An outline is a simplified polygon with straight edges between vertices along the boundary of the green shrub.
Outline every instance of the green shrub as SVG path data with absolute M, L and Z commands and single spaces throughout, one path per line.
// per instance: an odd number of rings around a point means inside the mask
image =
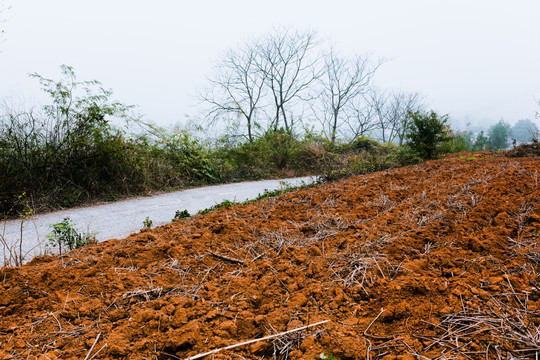
M 380 150 L 381 145 L 378 141 L 365 136 L 359 136 L 348 142 L 332 144 L 331 142 L 326 145 L 327 150 L 335 153 L 339 154 L 367 152 L 376 152 Z
M 189 183 L 216 183 L 221 181 L 221 167 L 218 159 L 215 158 L 209 148 L 195 138 L 187 130 L 175 130 L 172 134 L 168 134 L 167 138 L 161 140 L 165 157 L 175 165 L 180 176 L 187 179 Z
M 419 153 L 408 145 L 402 145 L 397 149 L 396 154 L 396 159 L 399 164 L 400 165 L 404 166 L 416 164 L 417 164 L 423 161 Z
M 334 181 L 341 178 L 353 175 L 361 175 L 409 164 L 421 160 L 409 149 L 403 147 L 398 147 L 396 144 L 389 142 L 382 144 L 375 140 L 367 138 L 361 138 L 359 142 L 354 147 L 339 145 L 338 151 L 343 151 L 333 168 L 326 169 L 324 177 L 322 177 L 322 181 Z M 409 151 L 409 153 L 404 152 Z
M 440 146 L 449 140 L 449 134 L 450 130 L 447 125 L 448 117 L 446 116 L 439 116 L 433 111 L 426 113 L 417 111 L 409 113 L 411 120 L 406 137 L 408 140 L 408 146 L 416 152 L 422 159 L 434 159 L 440 152 Z
M 222 155 L 231 172 L 230 177 L 240 179 L 256 179 L 275 176 L 285 173 L 297 173 L 316 172 L 321 170 L 328 162 L 332 162 L 332 155 L 316 144 L 313 140 L 309 139 L 298 140 L 281 128 L 277 130 L 269 130 L 261 137 L 253 141 L 240 144 L 235 147 L 230 147 L 222 150 Z
M 457 153 L 463 151 L 468 151 L 472 150 L 472 145 L 471 148 L 468 144 L 467 136 L 463 134 L 456 134 L 450 133 L 448 140 L 440 144 L 439 151 L 440 154 L 446 154 Z
M 178 210 L 176 211 L 173 219 L 171 220 L 174 222 L 176 220 L 187 218 L 188 218 L 191 216 L 187 209 L 185 209 L 182 211 Z
M 97 81 L 78 82 L 72 68 L 67 66 L 61 66 L 63 78 L 59 81 L 54 81 L 33 73 L 32 77 L 37 78 L 43 89 L 50 97 L 51 103 L 42 107 L 41 111 L 16 111 L 8 109 L 0 116 L 0 168 L 3 172 L 0 177 L 0 186 L 3 190 L 0 196 L 1 211 L 5 212 L 13 200 L 9 199 L 12 194 L 27 192 L 39 208 L 41 203 L 71 206 L 86 200 L 93 195 L 102 192 L 105 184 L 109 187 L 113 187 L 127 177 L 117 175 L 118 164 L 116 160 L 120 158 L 128 158 L 123 153 L 125 149 L 122 132 L 111 126 L 108 117 L 126 117 L 131 107 L 110 100 L 111 91 L 103 89 Z

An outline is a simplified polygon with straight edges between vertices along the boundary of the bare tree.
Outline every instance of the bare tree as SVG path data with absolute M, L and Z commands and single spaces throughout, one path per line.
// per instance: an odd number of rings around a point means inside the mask
M 398 91 L 392 93 L 388 104 L 389 108 L 387 112 L 388 119 L 387 122 L 389 125 L 390 132 L 388 141 L 393 141 L 398 140 L 398 145 L 402 145 L 407 133 L 411 120 L 410 113 L 413 113 L 419 110 L 423 107 L 424 99 L 419 93 L 411 92 Z
M 247 44 L 246 46 L 227 52 L 217 64 L 214 76 L 209 79 L 210 87 L 200 95 L 201 99 L 210 106 L 206 116 L 213 122 L 224 116 L 232 114 L 244 119 L 247 130 L 247 139 L 253 143 L 253 129 L 256 119 L 256 113 L 261 99 L 263 95 L 266 76 L 265 65 L 262 61 L 259 47 L 253 44 Z
M 378 130 L 379 137 L 382 142 L 389 142 L 387 134 L 389 125 L 388 124 L 388 105 L 390 96 L 388 92 L 386 91 L 375 88 L 371 88 L 366 97 L 366 99 L 371 112 L 375 128 Z
M 344 121 L 348 129 L 347 133 L 353 138 L 365 136 L 378 129 L 380 124 L 376 121 L 377 117 L 376 109 L 370 102 L 368 97 L 369 92 L 365 94 L 358 96 L 351 100 L 347 107 L 346 112 L 347 115 Z
M 419 94 L 400 91 L 396 91 L 392 92 L 374 89 L 368 93 L 368 100 L 374 115 L 374 120 L 377 124 L 380 139 L 384 142 L 393 142 L 397 140 L 400 146 L 404 141 L 410 120 L 409 113 L 422 109 L 424 98 Z
M 293 114 L 310 107 L 323 127 L 324 133 L 333 144 L 339 134 L 358 136 L 373 132 L 381 136 L 383 142 L 399 140 L 400 145 L 405 137 L 408 120 L 408 111 L 415 111 L 420 106 L 421 98 L 418 94 L 410 93 L 381 91 L 369 88 L 371 80 L 382 61 L 373 62 L 368 56 L 340 57 L 331 49 L 322 59 L 315 50 L 319 44 L 314 32 L 300 32 L 289 29 L 277 29 L 271 33 L 244 46 L 227 52 L 217 64 L 215 74 L 209 79 L 210 85 L 200 97 L 209 107 L 206 116 L 212 122 L 233 117 L 240 118 L 247 129 L 246 137 L 251 143 L 254 139 L 254 129 L 261 125 L 262 119 L 266 121 L 264 129 L 276 130 L 283 127 L 287 133 L 294 134 L 299 117 Z M 232 122 L 237 127 L 239 122 Z
M 271 124 L 274 129 L 278 129 L 282 121 L 287 133 L 293 133 L 295 122 L 294 116 L 288 117 L 292 112 L 294 101 L 298 99 L 309 100 L 311 95 L 306 92 L 320 75 L 320 71 L 317 67 L 318 57 L 311 53 L 318 44 L 315 32 L 300 32 L 287 29 L 283 30 L 276 30 L 261 43 L 260 48 L 263 59 L 263 66 L 261 70 L 265 73 L 265 77 L 274 108 L 274 114 Z
M 361 124 L 360 129 L 356 126 L 354 127 L 364 133 L 363 126 L 365 122 L 364 114 L 359 112 L 360 108 L 353 106 L 349 106 L 355 99 L 360 97 L 367 91 L 370 81 L 381 62 L 376 63 L 372 63 L 368 56 L 356 56 L 351 58 L 341 57 L 337 55 L 332 48 L 324 58 L 324 72 L 320 79 L 322 90 L 318 98 L 320 107 L 319 111 L 315 111 L 315 115 L 319 120 L 328 139 L 334 144 L 338 131 L 347 120 L 347 117 L 352 115 Z M 347 114 L 347 110 L 352 110 L 352 114 Z

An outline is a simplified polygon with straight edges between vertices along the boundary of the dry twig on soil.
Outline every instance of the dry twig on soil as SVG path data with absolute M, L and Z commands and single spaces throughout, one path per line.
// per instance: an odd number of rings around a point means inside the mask
M 235 348 L 246 345 L 261 341 L 269 340 L 290 334 L 294 332 L 301 331 L 313 327 L 321 325 L 330 321 L 331 320 L 325 320 L 319 322 L 301 327 L 283 332 L 271 335 L 256 339 L 246 341 L 232 345 L 218 349 L 203 353 L 187 358 L 186 360 L 192 360 L 202 358 L 225 350 L 229 350 Z

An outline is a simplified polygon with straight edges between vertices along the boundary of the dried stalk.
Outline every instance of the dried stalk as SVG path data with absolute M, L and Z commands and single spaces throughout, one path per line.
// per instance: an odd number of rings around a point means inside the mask
M 101 333 L 98 333 L 98 334 L 94 342 L 86 356 L 84 360 L 88 360 L 90 355 L 94 348 L 97 342 L 98 342 L 101 335 Z
M 215 253 L 210 251 L 207 252 L 210 254 L 210 255 L 222 260 L 228 261 L 233 263 L 242 264 L 243 266 L 244 262 L 245 261 L 237 259 L 220 254 Z
M 264 337 L 250 340 L 232 345 L 204 353 L 198 354 L 194 356 L 188 358 L 185 360 L 192 360 L 201 358 L 220 352 L 224 350 L 228 350 L 257 342 L 271 339 L 286 335 L 295 332 L 307 329 L 308 328 L 317 326 L 328 322 L 331 320 L 325 320 L 320 322 L 313 324 L 308 325 L 276 334 L 271 335 Z
M 280 279 L 277 273 L 274 268 L 270 266 L 271 267 L 269 267 L 272 273 L 284 288 L 290 295 L 291 293 L 291 292 L 284 282 Z
M 473 341 L 486 343 L 486 356 L 489 356 L 490 349 L 497 352 L 498 356 L 503 353 L 513 357 L 518 353 L 529 358 L 534 358 L 540 356 L 540 326 L 535 325 L 534 319 L 539 315 L 534 311 L 528 310 L 528 295 L 516 293 L 508 280 L 511 291 L 499 296 L 508 301 L 503 302 L 493 296 L 486 309 L 474 309 L 464 308 L 459 312 L 447 315 L 443 318 L 442 322 L 434 327 L 443 331 L 442 336 L 422 337 L 432 341 L 431 345 L 425 347 L 426 351 L 435 346 L 449 349 L 451 353 L 467 357 L 472 353 L 468 348 Z

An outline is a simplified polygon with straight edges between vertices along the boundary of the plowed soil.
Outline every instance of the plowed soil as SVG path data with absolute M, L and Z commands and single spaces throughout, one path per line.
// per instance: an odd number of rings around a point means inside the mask
M 510 158 L 487 153 L 464 154 L 413 166 L 355 177 L 251 204 L 222 209 L 128 236 L 79 249 L 61 257 L 39 257 L 23 267 L 0 269 L 0 359 L 186 359 L 202 353 L 327 320 L 326 323 L 214 353 L 206 359 L 315 359 L 322 353 L 343 359 L 363 359 L 468 358 L 534 358 L 540 354 L 540 216 L 539 157 Z

